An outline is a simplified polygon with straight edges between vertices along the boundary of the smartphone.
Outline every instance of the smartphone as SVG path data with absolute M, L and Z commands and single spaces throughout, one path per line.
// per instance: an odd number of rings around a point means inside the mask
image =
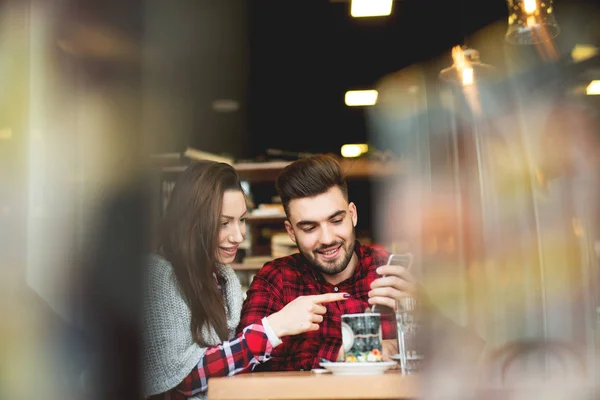
M 388 259 L 387 265 L 397 265 L 405 267 L 409 271 L 411 267 L 413 262 L 413 257 L 412 253 L 405 253 L 403 254 L 390 254 L 389 258 Z
M 408 272 L 412 266 L 413 262 L 413 257 L 412 253 L 404 253 L 402 254 L 390 254 L 386 265 L 397 265 L 406 268 Z M 389 307 L 377 304 L 372 306 L 371 311 L 376 313 L 385 314 L 394 314 L 394 310 Z

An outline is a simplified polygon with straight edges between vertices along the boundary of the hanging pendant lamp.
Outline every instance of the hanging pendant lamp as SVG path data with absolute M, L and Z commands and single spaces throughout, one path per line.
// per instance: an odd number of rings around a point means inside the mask
M 554 16 L 553 0 L 507 0 L 509 14 L 508 21 L 508 29 L 505 38 L 507 42 L 519 45 L 530 45 L 545 42 L 554 38 L 561 32 Z
M 494 67 L 487 64 L 481 63 L 478 50 L 466 47 L 455 46 L 452 50 L 453 65 L 442 70 L 439 75 L 441 79 L 448 82 L 461 84 L 463 86 L 470 86 L 474 84 L 475 80 L 490 78 L 494 73 Z

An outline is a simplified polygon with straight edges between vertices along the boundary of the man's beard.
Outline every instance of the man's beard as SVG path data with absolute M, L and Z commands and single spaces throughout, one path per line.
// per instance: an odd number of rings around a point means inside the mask
M 299 251 L 309 262 L 309 263 L 323 274 L 331 276 L 336 275 L 344 271 L 347 267 L 354 253 L 355 245 L 354 235 L 352 235 L 352 239 L 348 242 L 342 241 L 338 241 L 320 247 L 316 250 L 312 251 L 306 251 L 299 247 Z M 318 254 L 317 255 L 318 250 L 339 246 L 340 244 L 346 253 L 343 256 L 331 262 L 324 262 L 320 260 Z

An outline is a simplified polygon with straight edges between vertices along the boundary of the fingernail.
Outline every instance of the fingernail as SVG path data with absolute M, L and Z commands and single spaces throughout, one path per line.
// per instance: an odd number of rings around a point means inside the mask
M 383 268 L 379 267 L 376 269 L 376 271 L 378 274 L 381 273 L 382 269 Z
M 350 298 L 351 297 L 350 294 L 346 293 L 342 296 L 345 298 Z

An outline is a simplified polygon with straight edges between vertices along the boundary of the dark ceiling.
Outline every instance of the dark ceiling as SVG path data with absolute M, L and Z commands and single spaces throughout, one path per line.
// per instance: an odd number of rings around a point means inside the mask
M 154 152 L 180 151 L 190 146 L 217 153 L 229 153 L 239 158 L 250 158 L 260 155 L 268 148 L 310 152 L 337 152 L 342 143 L 368 141 L 364 109 L 345 107 L 343 97 L 346 90 L 371 87 L 382 77 L 411 65 L 437 60 L 438 64 L 451 64 L 450 49 L 481 28 L 496 23 L 497 27 L 485 40 L 492 44 L 479 47 L 483 59 L 493 60 L 493 47 L 503 46 L 503 32 L 506 28 L 507 8 L 504 0 L 475 1 L 419 0 L 395 1 L 393 14 L 389 17 L 356 19 L 349 16 L 349 1 L 307 0 L 297 2 L 274 0 L 181 0 L 174 2 L 156 0 L 116 1 L 73 0 L 67 10 L 67 21 L 91 21 L 112 27 L 140 45 L 142 56 L 136 73 L 142 100 L 143 135 L 152 136 Z M 589 43 L 599 45 L 597 23 L 580 16 L 561 22 L 561 10 L 567 10 L 565 0 L 555 0 L 558 21 L 564 32 L 559 36 L 562 55 L 582 37 Z M 219 99 L 230 99 L 240 102 L 239 110 L 228 113 L 214 112 L 212 102 Z M 144 108 L 148 98 L 159 99 L 160 117 Z M 93 71 L 106 64 L 93 59 L 85 68 Z M 570 11 L 577 4 L 592 7 L 590 1 L 568 1 Z M 128 80 L 135 80 L 130 72 L 120 74 Z
M 505 17 L 507 8 L 502 1 L 466 1 L 463 8 L 460 2 L 434 0 L 396 1 L 392 15 L 388 17 L 355 19 L 349 15 L 349 2 L 310 1 L 296 2 L 284 2 L 257 0 L 249 3 L 251 49 L 249 91 L 249 127 L 253 140 L 252 152 L 256 155 L 268 147 L 310 152 L 333 151 L 338 152 L 341 144 L 367 141 L 364 109 L 346 107 L 343 98 L 346 90 L 370 88 L 384 76 L 408 66 L 438 56 L 460 42 L 466 33 Z

